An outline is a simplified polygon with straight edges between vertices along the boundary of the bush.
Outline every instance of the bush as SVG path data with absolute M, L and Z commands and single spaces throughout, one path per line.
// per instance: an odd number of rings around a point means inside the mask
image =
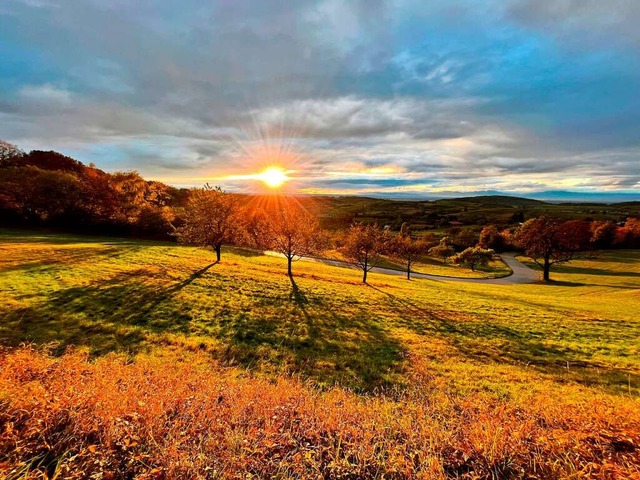
M 486 266 L 493 257 L 494 251 L 489 249 L 485 249 L 481 247 L 477 246 L 468 248 L 453 257 L 453 263 L 468 266 L 473 272 L 477 267 Z

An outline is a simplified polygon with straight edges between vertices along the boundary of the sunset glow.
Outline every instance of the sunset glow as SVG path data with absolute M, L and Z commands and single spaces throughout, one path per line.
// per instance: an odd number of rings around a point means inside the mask
M 263 182 L 267 187 L 274 189 L 278 188 L 283 185 L 286 181 L 290 180 L 285 171 L 278 167 L 270 167 L 256 177 Z
M 541 199 L 633 201 L 640 200 L 640 114 L 640 38 L 638 1 L 509 0 L 436 2 L 372 2 L 377 6 L 364 8 L 360 2 L 227 2 L 169 2 L 115 2 L 66 2 L 62 0 L 5 0 L 0 3 L 0 42 L 3 62 L 0 77 L 0 138 L 25 150 L 53 150 L 108 171 L 137 171 L 143 177 L 181 188 L 201 187 L 206 181 L 233 192 L 323 192 L 329 195 L 361 195 L 422 200 L 469 195 L 515 195 Z M 285 178 L 294 169 L 294 182 Z

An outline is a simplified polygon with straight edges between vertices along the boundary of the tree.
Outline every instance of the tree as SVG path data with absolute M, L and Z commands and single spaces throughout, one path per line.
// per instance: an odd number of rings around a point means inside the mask
M 548 281 L 550 277 L 550 270 L 553 265 L 570 261 L 578 250 L 583 247 L 570 229 L 570 224 L 565 226 L 566 222 L 542 216 L 527 221 L 516 232 L 515 239 L 517 243 L 531 259 L 543 269 L 543 280 Z
M 269 243 L 269 228 L 270 230 L 269 220 L 263 209 L 246 208 L 243 213 L 244 223 L 243 227 L 244 239 L 244 243 L 253 248 L 260 250 L 268 249 Z
M 390 254 L 397 259 L 401 260 L 405 266 L 407 278 L 409 281 L 411 272 L 411 268 L 416 259 L 422 254 L 426 253 L 429 247 L 429 242 L 433 239 L 429 237 L 417 239 L 412 238 L 409 225 L 406 222 L 402 224 L 399 235 L 390 240 L 388 248 Z
M 625 223 L 625 228 L 628 232 L 625 246 L 632 248 L 640 248 L 640 218 L 628 217 Z
M 83 200 L 80 189 L 80 183 L 76 177 L 70 173 L 59 171 L 48 171 L 29 166 L 30 167 L 11 167 L 0 170 L 0 207 L 14 212 L 16 217 L 34 224 L 46 223 L 55 224 L 64 218 L 68 219 L 77 216 L 77 212 L 82 208 Z
M 489 225 L 484 227 L 480 233 L 478 244 L 481 247 L 485 249 L 492 249 L 499 252 L 504 251 L 506 244 L 505 240 L 500 232 L 496 226 L 492 225 Z
M 145 203 L 145 195 L 148 189 L 147 182 L 135 171 L 129 172 L 116 172 L 112 174 L 109 179 L 109 184 L 116 198 L 115 220 L 125 224 L 134 224 L 139 218 L 141 210 Z
M 363 283 L 367 283 L 367 275 L 369 271 L 377 265 L 388 244 L 388 232 L 379 229 L 378 224 L 368 225 L 357 223 L 350 227 L 344 239 L 341 248 L 342 253 L 359 268 L 363 271 Z
M 493 257 L 494 251 L 490 249 L 486 249 L 479 246 L 470 247 L 459 253 L 453 257 L 453 263 L 467 266 L 473 271 L 480 266 L 486 266 Z
M 407 235 L 398 235 L 389 242 L 389 251 L 392 256 L 402 261 L 406 270 L 406 275 L 408 280 L 410 279 L 411 269 L 417 258 L 428 250 L 428 244 L 421 239 L 415 239 Z
M 446 264 L 447 259 L 455 254 L 455 249 L 449 243 L 448 237 L 443 237 L 438 245 L 432 247 L 428 250 L 428 254 L 433 257 L 441 258 Z
M 268 220 L 268 230 L 265 244 L 271 249 L 287 257 L 287 274 L 292 278 L 292 263 L 305 256 L 316 254 L 322 249 L 324 236 L 317 221 L 308 213 L 299 207 L 288 205 L 275 212 Z
M 616 225 L 610 221 L 600 221 L 598 222 L 593 222 L 591 226 L 591 233 L 592 231 L 591 241 L 597 249 L 602 249 L 611 248 L 614 242 L 616 234 Z
M 204 188 L 192 190 L 184 210 L 183 225 L 176 229 L 176 234 L 180 242 L 213 247 L 216 253 L 217 262 L 221 260 L 221 245 L 231 243 L 236 239 L 239 232 L 240 216 L 240 210 L 237 197 L 224 191 L 219 187 L 212 187 L 207 184 Z
M 449 236 L 450 242 L 455 248 L 459 250 L 463 250 L 467 248 L 472 247 L 476 245 L 478 240 L 478 236 L 476 232 L 470 228 L 464 228 L 457 231 L 453 229 L 449 230 L 455 232 L 454 234 Z
M 567 220 L 562 223 L 562 229 L 567 240 L 574 244 L 580 250 L 585 250 L 592 247 L 591 242 L 592 233 L 591 232 L 591 222 L 583 220 Z
M 0 167 L 13 166 L 16 160 L 22 157 L 25 154 L 16 146 L 7 142 L 0 140 Z

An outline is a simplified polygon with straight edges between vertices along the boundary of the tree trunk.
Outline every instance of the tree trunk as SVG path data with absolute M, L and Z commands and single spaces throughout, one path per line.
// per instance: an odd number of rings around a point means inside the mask
M 215 246 L 215 250 L 216 254 L 217 262 L 220 262 L 221 256 L 221 246 L 222 245 L 218 244 L 216 245 Z
M 294 276 L 292 274 L 292 259 L 291 257 L 287 257 L 288 261 L 288 276 L 290 277 Z
M 410 274 L 411 264 L 409 263 L 407 263 L 406 275 L 407 280 L 410 280 Z
M 550 279 L 550 271 L 551 265 L 548 259 L 545 259 L 544 265 L 543 268 L 543 277 L 544 281 L 549 281 Z
M 368 264 L 368 255 L 365 255 L 365 258 L 363 272 L 363 283 L 367 283 Z

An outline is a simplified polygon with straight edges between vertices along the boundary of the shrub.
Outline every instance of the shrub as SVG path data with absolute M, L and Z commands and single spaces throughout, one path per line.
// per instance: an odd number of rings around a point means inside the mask
M 468 248 L 453 257 L 453 263 L 468 266 L 473 272 L 478 267 L 487 265 L 494 255 L 494 251 L 489 249 L 485 249 L 479 246 Z

